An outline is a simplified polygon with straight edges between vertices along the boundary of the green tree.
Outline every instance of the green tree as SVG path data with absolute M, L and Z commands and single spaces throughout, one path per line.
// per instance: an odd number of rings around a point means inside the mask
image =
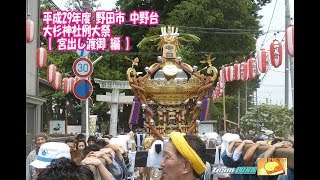
M 216 59 L 213 63 L 217 68 L 236 61 L 240 62 L 244 61 L 250 57 L 252 52 L 256 49 L 255 44 L 256 40 L 261 33 L 260 31 L 258 11 L 271 0 L 232 0 L 228 1 L 218 0 L 189 0 L 157 1 L 153 0 L 145 1 L 118 0 L 117 3 L 119 9 L 129 12 L 133 10 L 148 9 L 156 10 L 160 16 L 160 21 L 161 25 L 173 25 L 179 27 L 179 33 L 184 33 L 193 34 L 201 38 L 200 43 L 197 44 L 193 43 L 182 44 L 179 54 L 185 62 L 199 67 L 199 69 L 203 68 L 199 62 L 202 60 L 206 52 L 213 52 Z M 239 88 L 241 95 L 241 103 L 240 110 L 241 114 L 245 114 L 246 102 L 248 108 L 253 107 L 253 93 L 259 86 L 259 78 L 249 79 L 245 82 L 241 81 L 226 82 L 226 95 L 235 97 L 233 98 L 226 98 L 226 107 L 228 115 L 228 119 L 237 123 L 237 97 Z M 149 28 L 138 26 L 133 27 L 125 26 L 119 28 L 119 32 L 124 33 L 128 33 L 133 32 L 131 38 L 132 44 L 136 44 L 146 37 L 157 35 L 160 33 L 159 27 Z M 155 62 L 155 55 L 151 53 L 156 51 L 156 45 L 151 43 L 146 46 L 141 48 L 133 47 L 133 49 L 141 52 L 139 65 L 140 71 L 151 62 Z M 223 106 L 218 108 L 212 107 L 211 110 L 216 111 L 223 112 Z M 245 96 L 247 96 L 247 101 L 245 101 Z M 209 119 L 214 119 L 217 117 L 212 117 Z
M 125 71 L 131 64 L 131 63 L 120 58 L 124 57 L 115 54 L 97 53 L 91 52 L 90 57 L 91 61 L 95 61 L 101 54 L 104 58 L 94 66 L 94 70 L 91 76 L 91 81 L 94 90 L 91 96 L 92 100 L 89 105 L 92 109 L 92 113 L 97 113 L 102 121 L 107 121 L 106 112 L 109 110 L 105 103 L 95 101 L 96 94 L 105 94 L 106 89 L 101 89 L 98 84 L 94 82 L 94 78 L 116 80 L 125 80 Z M 41 90 L 41 96 L 46 98 L 47 100 L 43 105 L 44 116 L 43 117 L 44 126 L 46 126 L 51 119 L 59 119 L 64 120 L 67 116 L 69 124 L 79 124 L 81 119 L 81 101 L 74 96 L 73 93 L 63 94 L 61 89 L 57 90 L 53 89 Z M 79 56 L 74 52 L 57 52 L 55 40 L 52 41 L 52 51 L 48 51 L 48 39 L 41 36 L 41 30 L 40 32 L 41 46 L 47 48 L 47 66 L 53 64 L 57 67 L 57 71 L 61 72 L 62 78 L 69 77 L 75 77 L 72 68 L 73 63 Z M 81 11 L 82 1 L 67 1 L 65 7 L 69 9 Z M 60 10 L 48 1 L 42 0 L 41 3 L 41 10 Z M 39 76 L 43 79 L 47 79 L 47 68 L 39 69 Z M 94 0 L 91 5 L 94 8 L 98 7 L 97 0 Z M 71 108 L 66 112 L 66 102 L 69 102 Z M 43 24 L 40 17 L 39 21 L 40 23 L 40 29 L 42 29 Z M 91 107 L 94 103 L 97 107 Z M 54 107 L 59 110 L 54 110 Z M 62 108 L 62 113 L 59 112 Z
M 252 110 L 247 112 L 247 114 L 242 117 L 240 121 L 240 126 L 244 134 L 248 134 L 249 130 L 253 130 L 257 133 L 264 133 L 261 131 L 263 128 L 267 129 L 272 130 L 274 135 L 278 137 L 285 137 L 289 135 L 293 135 L 294 131 L 294 113 L 293 109 L 287 109 L 289 108 L 283 106 L 275 105 L 262 104 L 262 105 L 255 106 Z M 289 129 L 288 134 L 286 134 L 286 129 Z
M 187 0 L 178 5 L 169 14 L 168 23 L 177 26 L 181 26 L 180 31 L 194 34 L 201 38 L 201 42 L 194 46 L 194 50 L 195 52 L 212 52 L 216 59 L 213 63 L 215 67 L 220 67 L 236 61 L 240 62 L 244 61 L 250 57 L 250 52 L 254 51 L 256 39 L 260 33 L 259 30 L 259 18 L 257 15 L 257 6 L 251 0 L 232 0 L 228 1 L 216 0 Z M 226 85 L 225 94 L 231 96 L 237 96 L 238 89 L 243 87 L 244 82 L 240 81 L 235 81 L 231 82 L 227 82 Z M 255 78 L 247 81 L 247 93 L 251 95 L 255 89 L 259 86 L 259 79 Z M 234 103 L 233 108 L 230 108 L 230 120 L 235 121 L 237 116 L 237 103 Z M 191 57 L 188 58 L 196 59 L 202 55 L 199 53 L 199 55 Z M 253 96 L 248 96 L 248 102 L 252 101 L 252 97 Z M 245 91 L 241 91 L 241 96 L 245 97 Z M 241 111 L 244 111 L 245 106 L 241 106 Z M 198 68 L 202 68 L 200 64 Z M 241 99 L 242 103 L 245 99 Z
M 200 37 L 201 41 L 197 44 L 192 44 L 188 43 L 182 45 L 180 54 L 186 62 L 198 66 L 200 70 L 203 65 L 198 62 L 203 59 L 206 52 L 214 52 L 213 56 L 217 58 L 212 64 L 218 68 L 222 65 L 234 62 L 235 60 L 242 61 L 247 57 L 249 53 L 255 49 L 255 40 L 260 35 L 259 28 L 259 18 L 257 14 L 261 7 L 270 2 L 270 0 L 232 0 L 228 1 L 216 0 L 177 0 L 163 1 L 153 0 L 143 1 L 117 0 L 117 8 L 127 13 L 136 10 L 154 10 L 159 13 L 161 25 L 172 25 L 179 26 L 179 33 L 193 34 Z M 108 52 L 98 52 L 89 54 L 92 61 L 102 55 L 103 59 L 94 68 L 92 82 L 94 89 L 92 96 L 94 103 L 98 104 L 94 98 L 96 94 L 104 94 L 105 90 L 100 88 L 98 84 L 94 83 L 93 78 L 117 80 L 126 80 L 125 73 L 127 68 L 131 66 L 131 62 L 124 60 L 123 53 L 133 60 L 137 55 L 141 61 L 139 63 L 138 71 L 144 71 L 144 67 L 156 62 L 156 54 L 160 54 L 156 49 L 156 45 L 139 48 L 136 45 L 145 37 L 159 34 L 160 30 L 160 25 L 156 27 L 140 26 L 133 26 L 129 24 L 112 27 L 112 34 L 126 36 L 130 36 L 131 46 L 130 53 L 122 52 L 116 54 Z M 56 65 L 59 72 L 65 77 L 74 76 L 72 70 L 73 61 L 79 57 L 75 52 L 65 53 L 55 51 L 56 46 L 53 41 L 53 51 L 48 52 L 48 65 L 52 63 Z M 72 102 L 72 107 L 80 109 L 80 101 L 72 95 L 63 95 L 60 91 L 55 91 L 56 95 L 51 95 L 48 92 L 43 94 L 49 99 L 54 99 L 62 103 L 67 101 Z M 248 94 L 248 104 L 251 105 L 252 95 L 254 90 L 259 87 L 259 78 L 247 80 Z M 226 87 L 226 94 L 230 96 L 237 96 L 237 88 L 243 88 L 243 82 L 230 82 Z M 68 0 L 65 6 L 70 9 L 81 10 L 81 1 L 72 1 Z M 236 103 L 230 102 L 234 107 L 230 107 L 228 118 L 236 117 L 237 112 Z M 48 113 L 48 119 L 53 118 L 54 115 L 51 109 L 53 102 L 49 100 L 45 106 Z M 46 1 L 42 0 L 42 10 L 46 9 L 57 10 L 54 6 Z M 93 111 L 101 111 L 102 114 L 108 110 L 106 106 L 102 106 Z M 43 47 L 48 47 L 47 39 L 40 36 Z M 39 75 L 46 80 L 46 69 L 41 69 Z M 92 4 L 93 10 L 100 5 L 94 0 Z M 79 111 L 77 110 L 70 116 L 77 117 Z M 131 95 L 130 89 L 125 94 Z M 244 91 L 241 91 L 241 96 L 244 97 Z M 245 106 L 241 106 L 243 111 Z M 65 117 L 62 113 L 60 117 Z

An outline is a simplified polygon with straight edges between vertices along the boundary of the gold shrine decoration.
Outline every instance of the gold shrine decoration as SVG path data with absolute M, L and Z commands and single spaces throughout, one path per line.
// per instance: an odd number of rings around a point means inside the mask
M 171 44 L 164 44 L 163 47 L 163 55 L 161 55 L 165 58 L 176 58 L 176 46 L 175 46 Z
M 146 116 L 144 124 L 147 128 L 148 133 L 156 139 L 162 139 L 162 137 L 173 131 L 197 133 L 198 129 L 197 127 L 199 119 L 199 112 L 205 115 L 208 108 L 201 105 L 208 96 L 208 90 L 213 85 L 218 73 L 212 63 L 215 58 L 211 58 L 211 54 L 206 56 L 208 57 L 200 63 L 207 64 L 202 70 L 198 71 L 196 66 L 190 66 L 189 64 L 182 62 L 182 58 L 177 56 L 177 52 L 179 48 L 180 41 L 194 41 L 196 42 L 200 40 L 197 36 L 188 34 L 178 34 L 178 28 L 171 26 L 161 28 L 161 35 L 144 38 L 137 46 L 139 47 L 148 40 L 150 41 L 157 42 L 158 48 L 162 50 L 162 56 L 158 56 L 155 60 L 159 61 L 143 69 L 147 72 L 143 76 L 139 75 L 135 68 L 139 61 L 138 56 L 133 60 L 127 57 L 124 58 L 132 62 L 132 66 L 127 69 L 127 76 L 131 89 L 135 97 L 134 99 L 139 101 L 140 107 Z M 158 106 L 157 113 L 147 104 L 149 103 Z M 201 116 L 201 120 L 205 120 L 205 116 Z M 207 69 L 204 74 L 200 71 Z M 158 117 L 153 117 L 155 113 Z
M 142 85 L 143 89 L 145 89 L 147 97 L 154 101 L 154 102 L 158 103 L 162 105 L 179 105 L 185 101 L 190 98 L 196 97 L 197 92 L 200 86 L 200 81 L 196 78 L 190 78 L 189 81 L 181 80 L 177 80 L 171 81 L 164 83 L 160 80 L 149 79 L 143 82 Z

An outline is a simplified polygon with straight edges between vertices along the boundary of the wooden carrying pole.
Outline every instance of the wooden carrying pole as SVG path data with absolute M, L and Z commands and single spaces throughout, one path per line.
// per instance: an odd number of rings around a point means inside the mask
M 294 148 L 277 148 L 274 153 L 273 157 L 276 158 L 287 158 L 287 164 L 288 168 L 294 169 Z M 269 148 L 272 146 L 266 145 L 261 145 L 256 149 L 254 157 L 257 157 L 264 152 Z M 249 148 L 255 144 L 245 144 L 244 148 L 243 146 L 243 150 L 242 154 L 244 155 Z M 234 148 L 235 149 L 241 143 L 235 143 Z

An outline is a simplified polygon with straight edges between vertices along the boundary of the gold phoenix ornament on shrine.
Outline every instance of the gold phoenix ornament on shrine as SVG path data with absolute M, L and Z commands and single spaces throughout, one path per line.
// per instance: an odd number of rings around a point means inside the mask
M 132 61 L 132 66 L 127 71 L 127 78 L 132 89 L 135 98 L 132 107 L 129 123 L 134 124 L 138 123 L 140 108 L 146 116 L 145 123 L 149 133 L 157 139 L 161 139 L 172 131 L 176 131 L 193 133 L 197 133 L 197 126 L 201 121 L 205 120 L 207 115 L 210 101 L 208 94 L 208 90 L 214 83 L 218 74 L 217 69 L 212 64 L 213 59 L 211 55 L 207 55 L 207 59 L 200 62 L 208 65 L 200 70 L 195 66 L 192 67 L 188 64 L 183 62 L 181 57 L 177 56 L 177 52 L 181 41 L 194 41 L 198 42 L 200 40 L 197 36 L 189 34 L 178 34 L 178 28 L 171 26 L 161 28 L 161 35 L 144 38 L 138 45 L 138 47 L 148 41 L 158 41 L 158 50 L 162 49 L 162 56 L 157 57 L 158 62 L 153 64 L 149 67 L 145 67 L 146 74 L 143 76 L 139 76 L 139 72 L 136 73 L 135 66 L 138 66 L 139 59 L 132 60 L 126 57 L 126 59 Z M 150 107 L 150 104 L 158 106 L 155 113 Z M 200 73 L 206 69 L 206 75 Z M 152 116 L 157 113 L 156 117 Z M 156 119 L 158 123 L 154 120 Z

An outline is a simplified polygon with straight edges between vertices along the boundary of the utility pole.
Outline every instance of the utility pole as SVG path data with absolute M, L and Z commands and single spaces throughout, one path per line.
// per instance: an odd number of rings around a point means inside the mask
M 292 105 L 294 108 L 294 60 L 293 62 L 292 57 L 289 57 L 290 61 L 289 59 L 290 63 L 290 71 L 291 83 L 292 97 Z
M 294 108 L 294 62 L 293 57 L 289 56 L 290 66 L 290 71 L 291 85 L 292 95 L 291 93 L 292 97 L 292 105 Z M 290 17 L 290 22 L 291 24 L 291 20 L 292 20 Z
M 225 88 L 226 82 L 225 84 L 224 76 L 221 76 L 222 80 L 223 84 L 224 82 L 223 89 L 223 109 L 224 119 L 223 117 L 224 121 L 224 134 L 227 133 L 226 124 L 226 119 L 227 121 L 226 117 L 226 113 L 225 102 Z M 222 66 L 223 72 L 222 74 L 224 74 L 225 68 L 226 67 Z
M 240 89 L 239 87 L 238 94 L 238 126 L 240 129 Z
M 289 60 L 288 53 L 285 53 L 285 107 L 288 107 L 289 93 Z M 285 28 L 287 28 L 290 24 L 290 13 L 289 0 L 285 0 Z
M 81 100 L 82 105 L 81 110 L 82 110 L 81 115 L 82 120 L 81 123 L 81 132 L 86 134 L 86 138 L 90 137 L 89 136 L 89 118 L 90 114 L 89 105 L 89 98 L 85 99 L 87 100 Z M 103 56 L 101 56 L 94 61 L 92 63 L 93 66 L 103 58 Z M 87 80 L 91 81 L 91 77 L 87 77 Z M 89 55 L 86 57 L 89 58 Z M 92 104 L 93 106 L 93 101 Z
M 288 53 L 285 53 L 285 107 L 288 107 L 289 103 L 288 104 L 289 96 L 289 57 Z M 285 28 L 287 28 L 290 24 L 291 19 L 290 18 L 290 11 L 289 0 L 285 0 Z M 288 138 L 289 131 L 289 127 L 287 125 L 285 128 L 285 138 Z M 293 83 L 292 86 L 293 88 Z M 293 93 L 292 96 L 293 98 Z
M 245 104 L 246 102 L 245 107 L 245 115 L 247 112 L 248 107 L 247 96 L 247 80 L 245 83 Z
M 85 100 L 81 100 L 81 132 L 86 134 L 86 139 L 88 138 L 89 130 L 89 102 L 88 98 Z M 91 6 L 89 0 L 83 0 L 83 5 L 82 3 L 83 10 L 86 10 L 91 11 Z M 90 59 L 90 53 L 89 53 L 86 58 Z M 88 79 L 90 79 L 89 77 Z

